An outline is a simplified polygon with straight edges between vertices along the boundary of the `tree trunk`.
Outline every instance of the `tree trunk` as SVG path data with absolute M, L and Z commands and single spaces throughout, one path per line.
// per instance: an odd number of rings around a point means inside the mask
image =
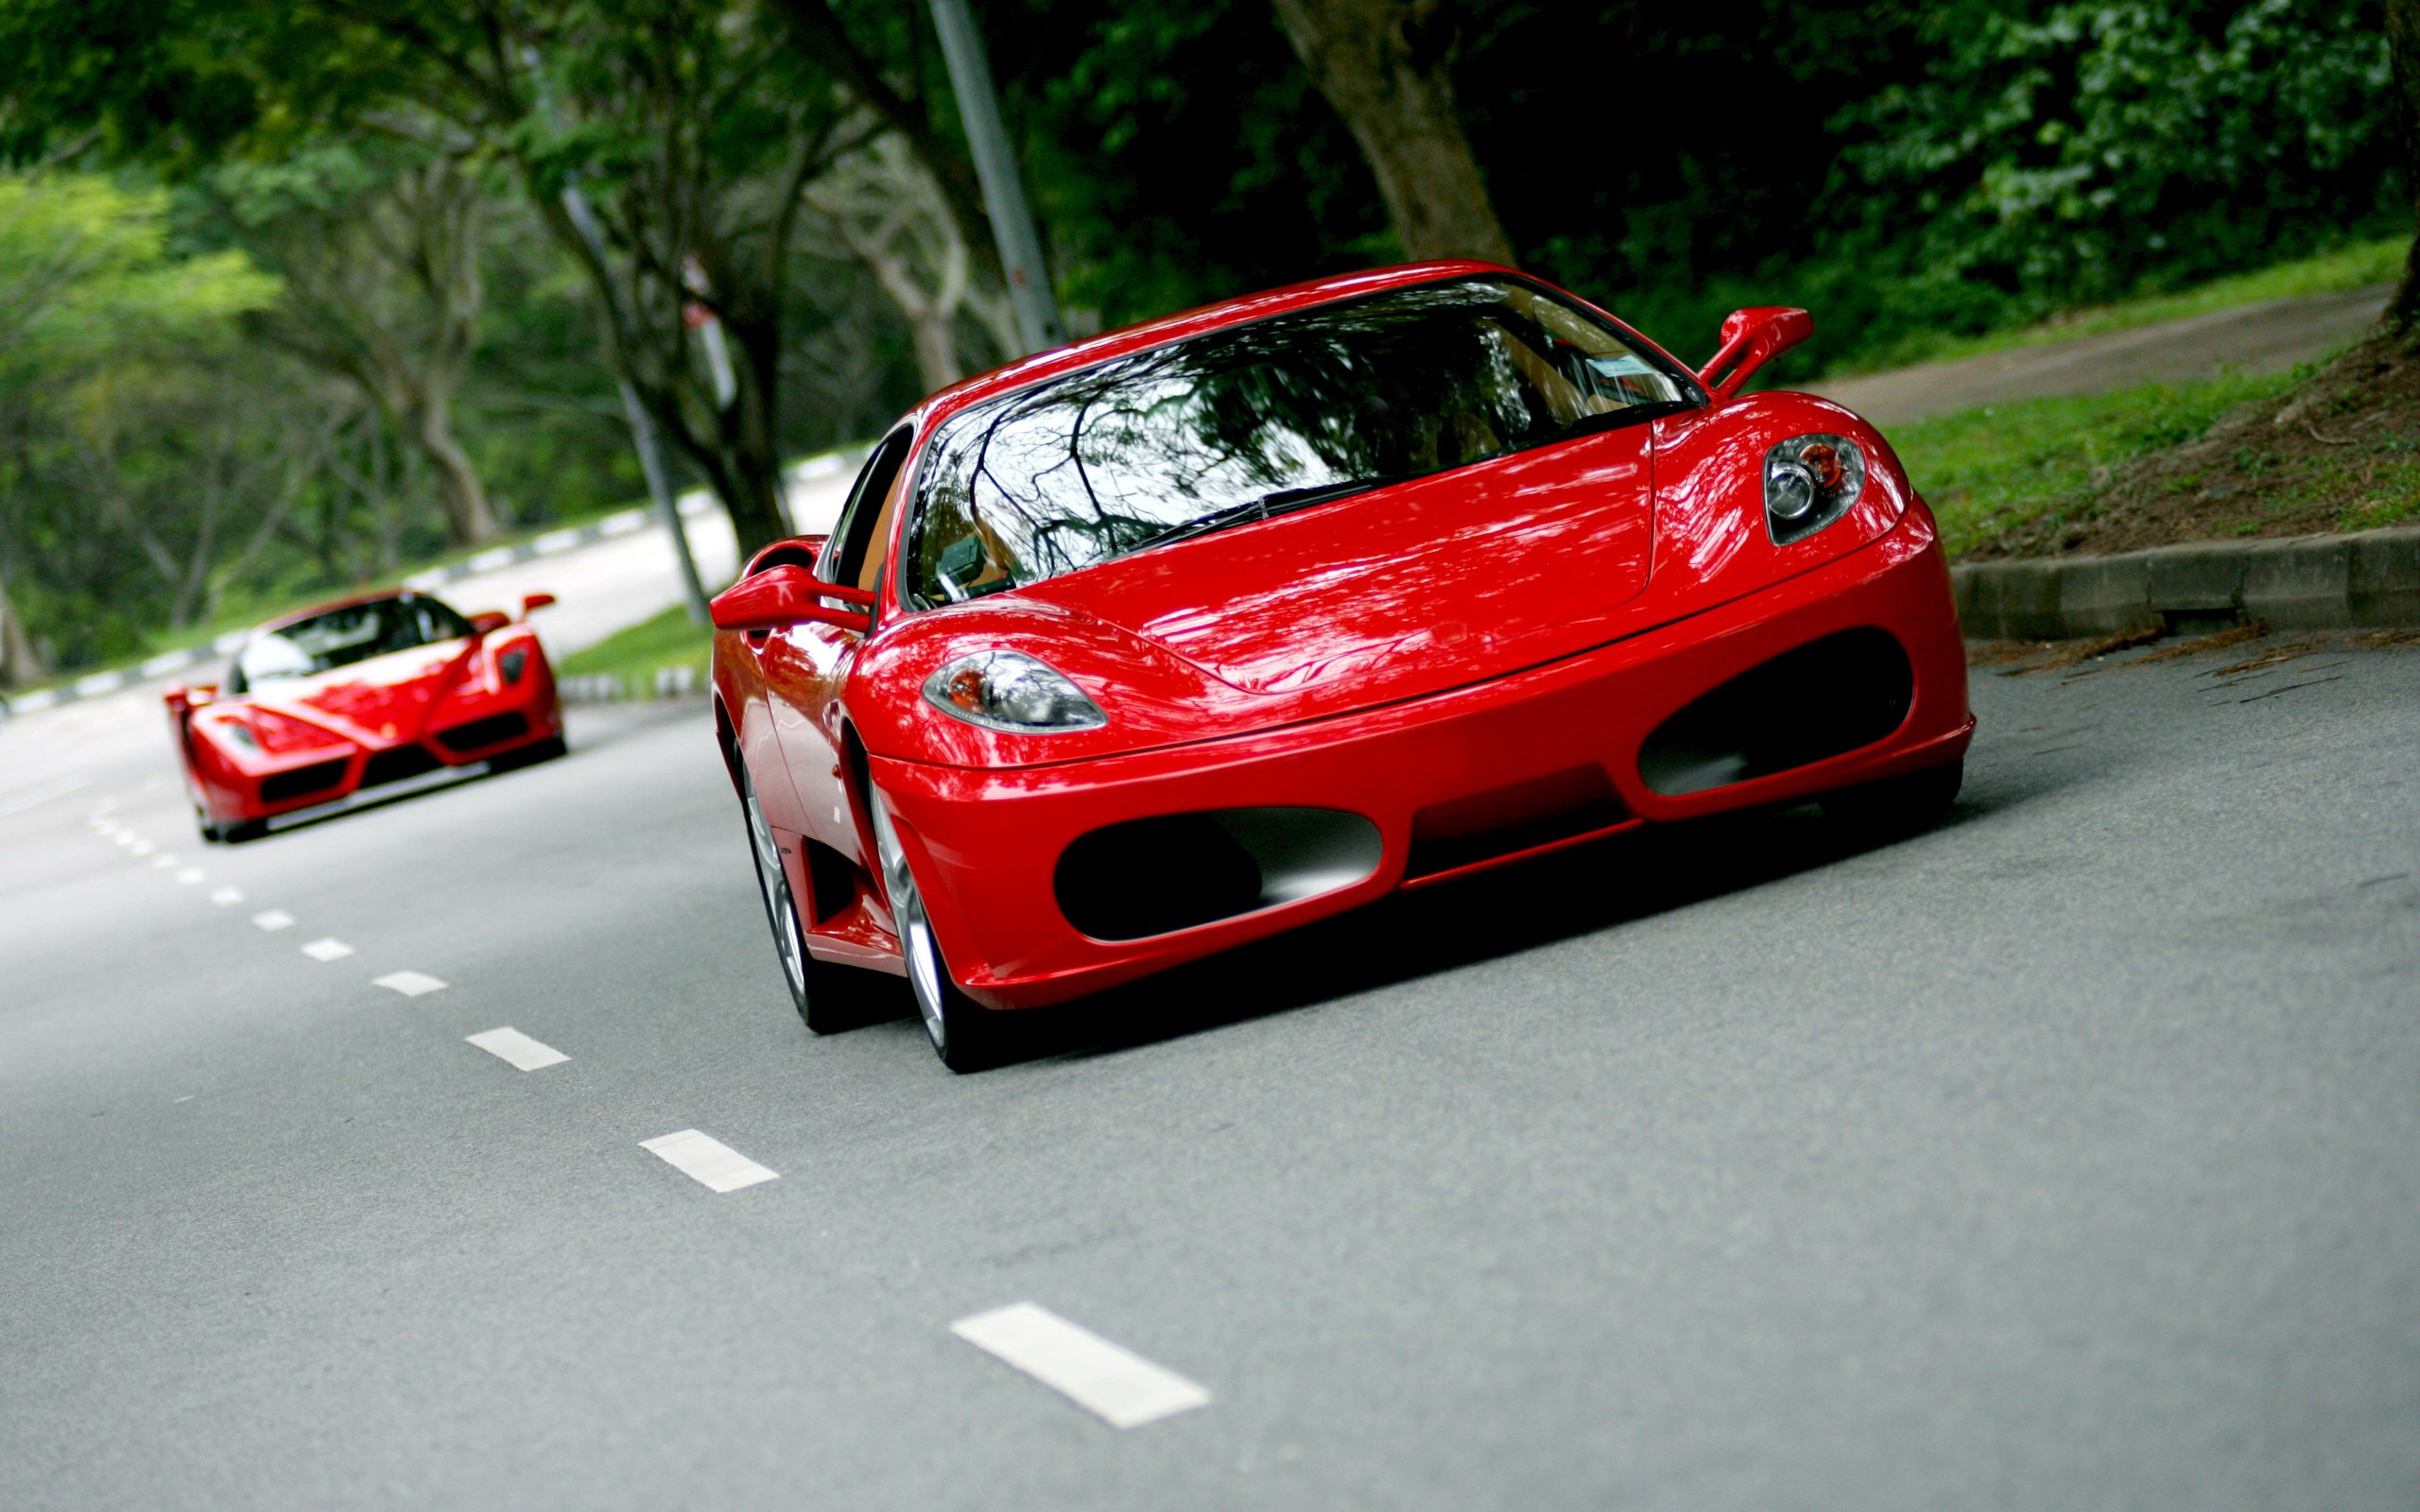
M 2409 193 L 2415 205 L 2415 222 L 2420 222 L 2420 0 L 2386 0 L 2384 10 L 2392 75 L 2395 131 L 2402 149 Z M 2388 310 L 2387 322 L 2396 332 L 2410 335 L 2420 322 L 2420 235 L 2416 235 L 2407 257 L 2403 277 Z
M 422 390 L 414 439 L 437 468 L 440 497 L 448 517 L 450 531 L 457 545 L 481 544 L 502 533 L 476 469 L 452 429 L 449 396 L 432 387 Z
M 5 578 L 0 576 L 0 688 L 21 687 L 43 676 L 44 669 L 9 594 Z
M 1346 123 L 1372 170 L 1396 236 L 1411 259 L 1470 258 L 1509 264 L 1513 256 L 1460 124 L 1437 36 L 1441 0 L 1271 0 L 1278 20 L 1312 79 Z

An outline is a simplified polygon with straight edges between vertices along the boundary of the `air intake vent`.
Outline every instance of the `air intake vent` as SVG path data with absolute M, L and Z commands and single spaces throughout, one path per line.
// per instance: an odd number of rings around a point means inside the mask
M 342 780 L 349 765 L 348 759 L 337 758 L 270 775 L 263 779 L 260 787 L 261 800 L 266 803 L 278 802 L 337 785 Z
M 1061 910 L 1077 930 L 1098 940 L 1126 940 L 1161 935 L 1292 902 L 1356 884 L 1377 870 L 1383 848 L 1376 827 L 1358 814 L 1314 808 L 1252 808 L 1150 817 L 1105 827 L 1078 838 L 1063 853 L 1055 870 L 1055 890 Z
M 435 737 L 440 744 L 458 753 L 480 748 L 521 736 L 528 731 L 527 717 L 518 713 L 505 713 L 470 722 L 438 732 Z
M 1789 770 L 1871 745 L 1897 730 L 1910 710 L 1913 689 L 1911 664 L 1897 639 L 1880 628 L 1866 627 L 1835 633 L 1763 662 L 1698 697 L 1659 726 L 1643 744 L 1639 758 L 1640 777 L 1657 794 L 1679 797 Z
M 435 769 L 442 765 L 434 753 L 418 745 L 407 745 L 374 753 L 367 762 L 360 786 L 365 788 L 415 777 Z

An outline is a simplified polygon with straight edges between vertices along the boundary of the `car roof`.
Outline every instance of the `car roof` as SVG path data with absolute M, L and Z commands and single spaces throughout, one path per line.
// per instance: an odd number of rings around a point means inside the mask
M 253 627 L 248 635 L 256 636 L 301 623 L 332 611 L 377 602 L 412 597 L 432 597 L 406 587 L 361 592 L 281 615 Z
M 1309 281 L 1209 304 L 1126 327 L 1020 359 L 937 392 L 911 412 L 919 434 L 947 416 L 994 396 L 1103 362 L 1208 332 L 1333 301 L 1393 288 L 1472 276 L 1498 276 L 1540 285 L 1544 281 L 1499 265 L 1470 260 L 1447 260 L 1389 266 Z M 1616 322 L 1634 336 L 1639 335 L 1624 322 Z M 1651 350 L 1663 350 L 1639 335 Z

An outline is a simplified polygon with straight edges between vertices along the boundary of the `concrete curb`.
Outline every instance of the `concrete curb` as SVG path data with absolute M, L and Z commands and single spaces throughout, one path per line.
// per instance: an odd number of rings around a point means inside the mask
M 400 587 L 428 593 L 460 580 L 542 558 L 555 556 L 647 528 L 657 522 L 653 509 L 642 507 L 621 510 L 579 526 L 557 530 L 401 578 Z M 182 671 L 214 657 L 232 656 L 251 631 L 246 628 L 153 657 L 133 669 L 106 672 L 15 696 L 0 696 L 0 720 L 112 693 Z M 792 484 L 860 467 L 868 452 L 855 449 L 813 457 L 787 468 L 786 477 Z M 683 518 L 711 513 L 717 506 L 701 489 L 683 495 L 676 503 Z
M 1969 639 L 2048 640 L 2156 631 L 2202 633 L 2256 622 L 2280 630 L 2420 627 L 2420 527 L 2395 527 L 2343 535 L 2181 544 L 2111 556 L 1981 562 L 1952 567 L 1951 577 L 1962 627 Z

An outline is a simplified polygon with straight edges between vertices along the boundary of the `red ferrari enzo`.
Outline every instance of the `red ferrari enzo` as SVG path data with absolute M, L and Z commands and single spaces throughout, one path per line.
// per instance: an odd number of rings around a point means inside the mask
M 1651 824 L 1816 797 L 1862 815 L 1919 818 L 1954 799 L 1971 732 L 1963 657 L 1935 524 L 1884 438 L 1851 411 L 1804 393 L 1740 391 L 1757 367 L 1812 333 L 1806 311 L 1753 308 L 1730 317 L 1716 358 L 1695 372 L 1609 315 L 1532 278 L 1481 263 L 1393 267 L 1255 295 L 1042 353 L 932 396 L 878 445 L 831 532 L 769 546 L 715 603 L 714 709 L 783 968 L 802 1015 L 819 1031 L 859 1020 L 875 972 L 906 975 L 936 1049 L 954 1069 L 990 1059 L 1006 1011 L 1065 1000 L 1378 899 Z
M 492 770 L 535 763 L 565 752 L 552 667 L 527 616 L 555 600 L 544 593 L 525 597 L 519 621 L 495 611 L 466 618 L 435 597 L 402 591 L 353 598 L 269 623 L 252 631 L 233 658 L 224 686 L 169 687 L 164 696 L 201 836 L 208 841 L 240 841 L 265 834 L 270 817 L 341 800 L 366 789 L 481 762 Z

